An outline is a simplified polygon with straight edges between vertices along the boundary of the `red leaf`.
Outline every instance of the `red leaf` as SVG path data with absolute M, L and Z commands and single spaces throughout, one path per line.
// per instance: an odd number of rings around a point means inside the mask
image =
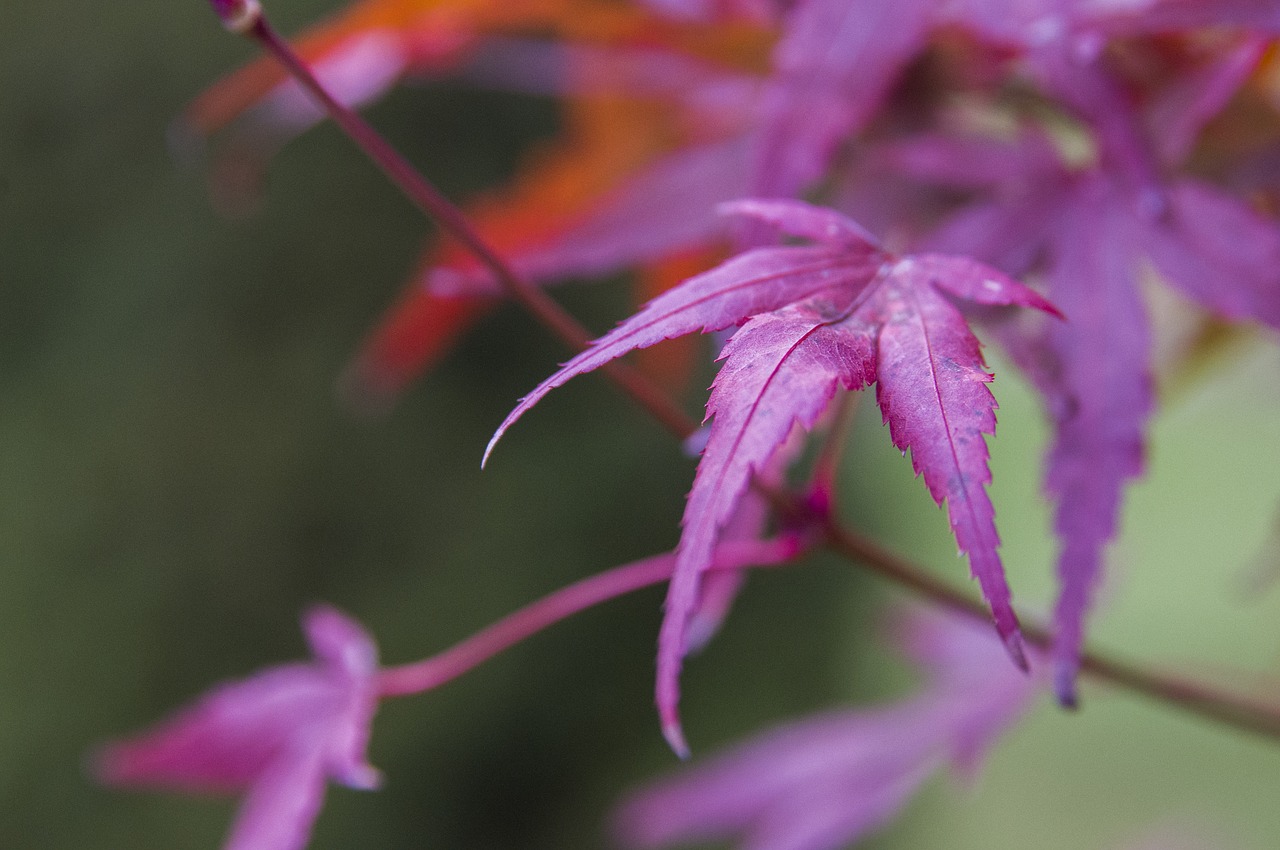
M 411 285 L 385 315 L 362 345 L 360 351 L 343 376 L 342 389 L 348 400 L 360 410 L 378 412 L 389 407 L 408 383 L 435 365 L 474 324 L 490 312 L 497 302 L 497 298 L 482 296 L 438 296 L 416 283 Z

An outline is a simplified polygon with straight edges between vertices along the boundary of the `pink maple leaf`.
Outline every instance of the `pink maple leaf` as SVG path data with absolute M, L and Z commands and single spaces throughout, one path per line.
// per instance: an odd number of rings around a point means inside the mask
M 1055 528 L 1062 542 L 1057 566 L 1061 589 L 1055 612 L 1056 687 L 1060 701 L 1072 704 L 1086 615 L 1102 571 L 1105 548 L 1116 534 L 1126 482 L 1142 473 L 1147 422 L 1154 405 L 1151 376 L 1150 327 L 1139 283 L 1143 264 L 1152 263 L 1166 282 L 1210 310 L 1233 321 L 1250 320 L 1280 328 L 1280 227 L 1225 191 L 1199 179 L 1162 174 L 1160 152 L 1170 158 L 1187 146 L 1257 57 L 1255 39 L 1243 37 L 1230 61 L 1152 101 L 1157 117 L 1171 100 L 1194 111 L 1174 143 L 1162 149 L 1146 128 L 1144 113 L 1128 94 L 1117 72 L 1102 61 L 1082 60 L 1048 48 L 1034 55 L 1036 73 L 1087 125 L 1097 146 L 1097 163 L 1073 172 L 1055 156 L 1009 156 L 1007 173 L 936 231 L 927 243 L 936 250 L 968 252 L 1018 276 L 1038 266 L 1045 272 L 1049 295 L 1071 321 L 1046 327 L 1007 327 L 1000 340 L 1038 385 L 1056 431 L 1047 460 L 1046 487 L 1056 501 Z M 990 158 L 970 141 L 933 138 L 900 152 L 900 166 L 958 188 L 970 188 L 966 173 L 982 172 Z
M 951 526 L 992 611 L 998 631 L 1016 662 L 1024 664 L 1017 621 L 999 557 L 993 509 L 984 487 L 990 480 L 984 435 L 994 432 L 996 407 L 978 345 L 955 301 L 1033 307 L 1056 315 L 1056 309 L 1039 295 L 996 270 L 962 257 L 927 254 L 900 258 L 883 250 L 863 228 L 836 212 L 793 201 L 748 200 L 725 205 L 725 211 L 749 216 L 816 244 L 754 249 L 687 281 L 654 300 L 565 365 L 521 401 L 495 433 L 485 457 L 508 427 L 551 390 L 628 352 L 674 336 L 740 326 L 726 346 L 706 410 L 712 424 L 682 521 L 683 528 L 659 641 L 656 697 L 665 736 L 679 754 L 687 751 L 677 715 L 679 669 L 689 646 L 689 619 L 699 602 L 702 576 L 721 533 L 757 471 L 768 463 L 796 425 L 810 429 L 841 387 L 854 391 L 876 382 L 878 401 L 896 447 L 912 453 L 913 466 L 937 502 L 946 503 Z
M 972 775 L 999 738 L 1028 712 L 1042 683 L 998 663 L 1000 650 L 990 634 L 967 620 L 912 611 L 894 624 L 898 644 L 927 677 L 917 694 L 876 707 L 838 710 L 776 727 L 708 760 L 631 793 L 617 811 L 616 831 L 623 847 L 657 848 L 731 839 L 739 850 L 832 850 L 863 839 L 893 819 L 929 778 L 948 763 L 962 775 Z
M 821 176 L 844 140 L 856 134 L 876 116 L 905 67 L 925 47 L 932 3 L 922 0 L 804 0 L 793 8 L 773 56 L 773 70 L 762 93 L 755 160 L 751 173 L 755 193 L 783 196 L 794 194 Z
M 1141 217 L 1133 211 L 1138 202 L 1133 193 L 1111 184 L 1098 173 L 1081 177 L 1042 163 L 1020 191 L 975 202 L 942 227 L 928 242 L 941 250 L 965 248 L 1013 273 L 1024 273 L 1042 256 L 1050 295 L 1070 320 L 1050 328 L 1008 325 L 998 331 L 999 341 L 1038 386 L 1056 433 L 1046 461 L 1046 488 L 1056 501 L 1055 529 L 1062 543 L 1057 565 L 1060 591 L 1055 611 L 1056 690 L 1062 703 L 1073 704 L 1084 620 L 1101 574 L 1104 549 L 1116 532 L 1125 483 L 1142 472 L 1146 423 L 1153 404 L 1149 362 L 1150 328 L 1136 279 L 1143 251 Z
M 100 751 L 96 763 L 98 778 L 111 785 L 166 787 L 188 792 L 239 793 L 245 797 L 223 850 L 298 850 L 305 846 L 323 800 L 326 778 L 360 790 L 378 786 L 381 775 L 364 760 L 369 729 L 377 704 L 377 651 L 372 639 L 357 623 L 330 607 L 316 607 L 304 617 L 304 629 L 316 661 L 271 667 L 246 679 L 219 686 L 159 725 L 129 740 L 112 743 Z

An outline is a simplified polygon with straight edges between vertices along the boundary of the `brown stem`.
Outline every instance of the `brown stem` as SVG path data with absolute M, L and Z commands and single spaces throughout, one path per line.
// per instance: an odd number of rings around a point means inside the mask
M 409 199 L 448 233 L 464 245 L 498 281 L 507 294 L 574 352 L 588 348 L 592 335 L 553 299 L 514 271 L 471 225 L 464 214 L 424 177 L 391 145 L 359 115 L 335 99 L 318 80 L 309 67 L 277 33 L 262 13 L 256 11 L 254 19 L 245 21 L 242 31 L 276 59 L 322 106 L 330 117 Z M 670 432 L 684 440 L 697 429 L 697 424 L 661 389 L 641 373 L 624 363 L 614 362 L 601 368 L 608 377 Z
M 1280 739 L 1280 708 L 1246 695 L 1217 689 L 1210 685 L 1143 668 L 1109 657 L 1094 649 L 1084 649 L 1081 658 L 1081 670 L 1088 675 L 1190 714 L 1216 721 L 1235 728 L 1274 739 Z M 991 615 L 984 603 L 929 574 L 926 570 L 880 545 L 845 528 L 828 518 L 824 527 L 830 549 L 932 602 L 964 615 L 988 621 Z M 1027 642 L 1046 649 L 1052 641 L 1051 633 L 1042 625 L 1022 619 L 1022 630 Z

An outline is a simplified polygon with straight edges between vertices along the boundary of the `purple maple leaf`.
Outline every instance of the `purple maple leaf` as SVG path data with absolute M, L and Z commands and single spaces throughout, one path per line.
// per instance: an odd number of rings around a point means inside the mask
M 681 250 L 707 244 L 727 235 L 721 218 L 715 215 L 716 205 L 743 194 L 746 147 L 742 139 L 736 138 L 678 150 L 653 162 L 626 179 L 600 199 L 580 221 L 545 244 L 514 251 L 506 258 L 514 269 L 531 280 L 548 283 L 570 278 L 608 274 L 656 257 L 669 256 Z M 433 293 L 446 296 L 502 293 L 500 286 L 487 269 L 431 268 L 423 282 Z
M 989 632 L 952 617 L 914 613 L 897 624 L 900 641 L 913 661 L 927 671 L 928 682 L 917 695 L 877 708 L 838 711 L 779 727 L 690 769 L 632 794 L 618 810 L 616 832 L 627 847 L 653 848 L 736 837 L 742 850 L 831 850 L 863 838 L 892 819 L 930 776 L 948 762 L 970 774 L 997 739 L 1026 712 L 1040 683 L 1020 674 L 1001 661 L 1000 651 Z
M 877 382 L 877 399 L 896 446 L 912 453 L 913 466 L 937 502 L 947 504 L 950 523 L 991 608 L 998 631 L 1015 660 L 1024 665 L 1018 627 L 998 554 L 993 509 L 984 487 L 990 480 L 984 435 L 995 431 L 994 404 L 978 345 L 955 301 L 992 305 L 1021 305 L 1057 313 L 1045 299 L 999 272 L 963 257 L 932 255 L 897 257 L 883 250 L 859 225 L 835 212 L 793 201 L 751 201 L 726 205 L 728 211 L 749 216 L 817 244 L 753 249 L 664 293 L 569 362 L 521 401 L 491 439 L 485 459 L 505 430 L 552 389 L 629 351 L 693 331 L 711 332 L 740 325 L 721 353 L 723 363 L 706 408 L 711 427 L 682 521 L 683 528 L 659 639 L 656 697 L 664 733 L 678 754 L 687 752 L 677 714 L 679 669 L 689 646 L 689 617 L 698 606 L 701 578 L 722 531 L 751 482 L 796 426 L 810 429 L 839 389 L 858 389 Z
M 773 57 L 774 68 L 762 95 L 755 162 L 752 171 L 754 193 L 789 197 L 822 176 L 841 143 L 862 129 L 876 115 L 904 68 L 925 47 L 931 2 L 927 0 L 802 0 L 791 12 Z
M 756 150 L 751 174 L 753 193 L 790 197 L 826 174 L 837 154 L 881 114 L 908 66 L 925 51 L 934 32 L 959 27 L 967 30 L 986 44 L 1022 52 L 1042 50 L 1046 45 L 1069 52 L 1097 52 L 1106 32 L 1116 28 L 1133 28 L 1140 16 L 1129 3 L 1095 2 L 1064 3 L 1059 0 L 953 0 L 943 3 L 926 0 L 798 0 L 787 16 L 772 58 L 773 67 L 763 86 L 756 129 Z M 1232 0 L 1232 5 L 1261 7 L 1266 0 Z M 1223 18 L 1257 17 L 1221 11 Z M 1170 29 L 1175 22 L 1162 21 L 1159 26 Z M 1213 5 L 1188 2 L 1181 5 Z
M 1097 163 L 1075 172 L 1051 157 L 1009 158 L 1009 172 L 941 227 L 927 242 L 934 249 L 970 253 L 1019 276 L 1039 264 L 1048 282 L 1048 294 L 1070 321 L 1033 327 L 1007 326 L 999 339 L 1037 384 L 1054 425 L 1056 438 L 1047 458 L 1046 487 L 1056 500 L 1055 528 L 1061 540 L 1058 568 L 1061 589 L 1055 612 L 1057 688 L 1061 702 L 1073 703 L 1084 621 L 1101 574 L 1105 547 L 1116 534 L 1125 484 L 1142 471 L 1147 421 L 1152 409 L 1150 329 L 1139 285 L 1143 265 L 1150 262 L 1167 282 L 1210 310 L 1234 321 L 1249 320 L 1280 328 L 1280 227 L 1226 192 L 1201 180 L 1162 175 L 1162 160 L 1184 151 L 1257 57 L 1255 39 L 1242 38 L 1232 56 L 1152 103 L 1150 117 L 1126 94 L 1116 71 L 1100 60 L 1082 59 L 1048 47 L 1031 57 L 1038 77 L 1087 123 L 1096 145 Z M 932 138 L 917 156 L 899 156 L 906 168 L 963 189 L 971 186 L 954 176 L 981 170 L 990 157 L 975 155 L 973 142 Z M 1178 139 L 1161 148 L 1149 131 L 1172 102 L 1192 112 L 1176 130 Z
M 1060 593 L 1055 611 L 1057 691 L 1063 703 L 1074 703 L 1074 680 L 1083 638 L 1083 619 L 1101 572 L 1104 547 L 1115 534 L 1123 485 L 1143 470 L 1145 426 L 1153 405 L 1150 371 L 1150 328 L 1138 286 L 1139 249 L 1133 237 L 1133 216 L 1125 203 L 1097 182 L 1082 186 L 1060 213 L 1060 236 L 1053 241 L 1049 290 L 1071 321 L 1048 330 L 1041 340 L 1045 367 L 1037 376 L 1056 426 L 1056 439 L 1049 453 L 1046 487 L 1057 499 L 1055 528 L 1062 541 L 1059 562 Z
M 712 571 L 704 577 L 696 603 L 689 616 L 687 632 L 687 655 L 699 652 L 711 641 L 728 615 L 739 591 L 747 578 L 747 570 L 730 571 Z M 735 540 L 759 540 L 764 538 L 771 514 L 768 498 L 763 492 L 749 490 L 741 497 L 733 514 L 720 531 L 721 545 Z M 793 430 L 793 437 L 776 450 L 767 465 L 756 472 L 755 479 L 771 486 L 780 486 L 786 471 L 803 447 L 802 434 Z
M 1270 0 L 1155 0 L 1155 2 L 1137 5 L 1128 15 L 1127 26 L 1117 27 L 1117 31 L 1125 33 L 1146 33 L 1190 30 L 1216 26 L 1245 27 L 1261 32 L 1280 32 L 1280 6 Z
M 1213 59 L 1171 78 L 1157 94 L 1148 110 L 1145 123 L 1162 162 L 1179 164 L 1189 156 L 1202 130 L 1229 102 L 1261 62 L 1269 45 L 1269 39 L 1259 35 L 1247 34 L 1232 45 L 1214 52 Z
M 95 771 L 102 781 L 112 785 L 172 788 L 187 792 L 244 794 L 242 805 L 223 850 L 298 850 L 305 846 L 322 802 L 326 778 L 359 790 L 376 788 L 381 776 L 364 760 L 370 724 L 377 705 L 377 649 L 360 625 L 330 607 L 317 607 L 306 614 L 303 624 L 315 661 L 270 668 L 241 681 L 219 686 L 156 727 L 132 739 L 107 745 L 98 755 Z
M 1055 529 L 1061 541 L 1058 563 L 1060 590 L 1055 616 L 1056 687 L 1060 701 L 1071 705 L 1075 699 L 1074 682 L 1083 635 L 1083 622 L 1101 573 L 1104 548 L 1115 535 L 1124 484 L 1142 471 L 1146 422 L 1152 407 L 1148 321 L 1137 284 L 1143 244 L 1135 197 L 1096 174 L 1091 177 L 1065 174 L 1060 167 L 1035 171 L 1039 179 L 1026 181 L 1023 192 L 980 200 L 962 211 L 935 234 L 929 244 L 953 251 L 964 247 L 1014 273 L 1025 272 L 1035 257 L 1043 257 L 1050 296 L 1069 320 L 1052 326 L 1008 324 L 997 333 L 1000 342 L 1041 391 L 1056 437 L 1047 457 L 1046 488 L 1056 500 Z

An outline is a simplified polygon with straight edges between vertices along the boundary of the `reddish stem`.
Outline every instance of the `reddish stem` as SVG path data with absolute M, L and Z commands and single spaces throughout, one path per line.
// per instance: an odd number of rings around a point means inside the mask
M 562 588 L 512 613 L 446 650 L 419 662 L 384 669 L 379 675 L 379 692 L 382 697 L 412 695 L 438 687 L 477 666 L 500 652 L 566 618 L 601 603 L 670 578 L 675 562 L 675 553 L 667 553 L 611 569 Z M 795 559 L 803 551 L 795 539 L 782 538 L 777 540 L 727 543 L 718 548 L 709 570 L 723 570 L 780 565 Z

